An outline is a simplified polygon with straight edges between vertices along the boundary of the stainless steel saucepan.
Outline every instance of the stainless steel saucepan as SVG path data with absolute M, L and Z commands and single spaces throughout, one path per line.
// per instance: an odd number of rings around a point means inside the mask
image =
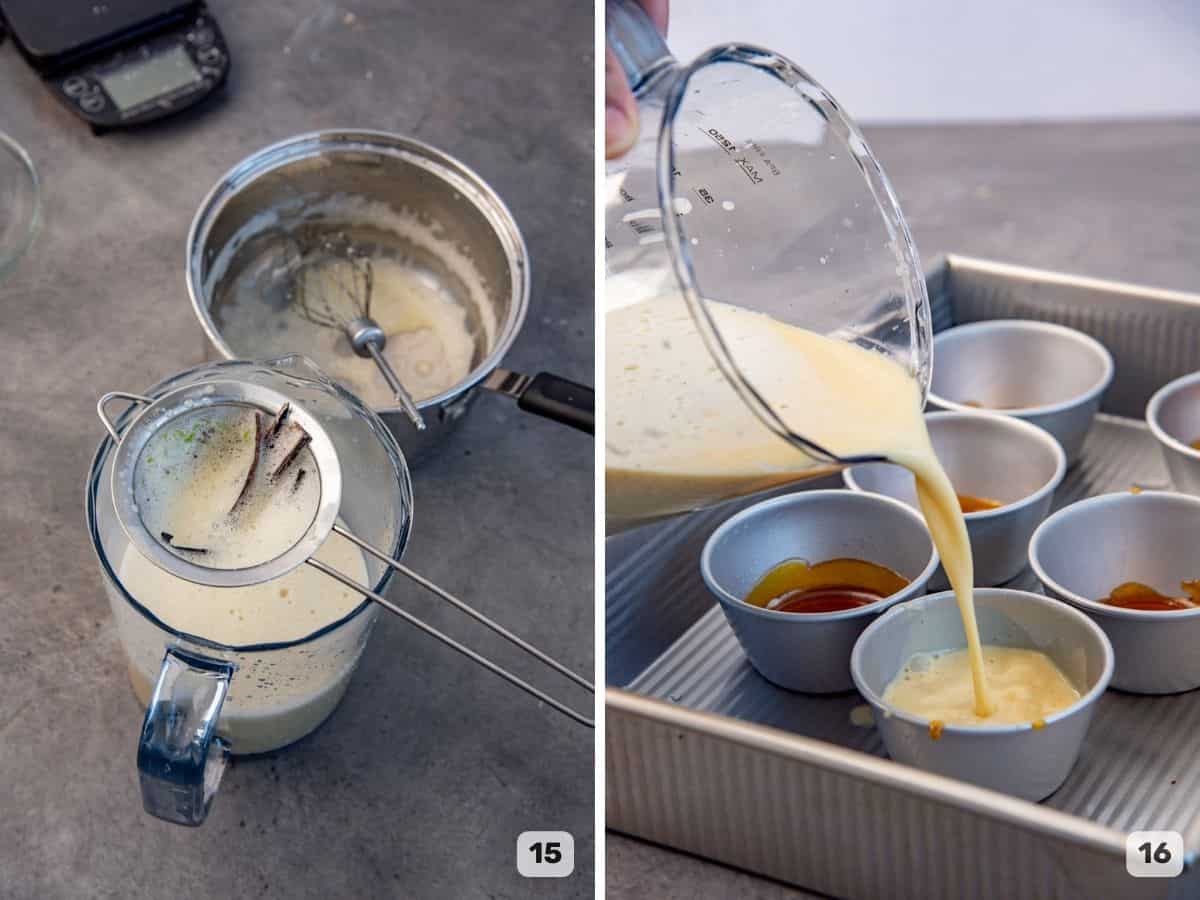
M 426 428 L 420 432 L 397 405 L 376 409 L 397 439 L 410 463 L 428 455 L 456 426 L 481 388 L 513 397 L 521 408 L 591 433 L 595 430 L 593 389 L 544 372 L 530 376 L 502 368 L 500 363 L 521 329 L 530 297 L 530 265 L 524 241 L 507 207 L 473 170 L 424 143 L 382 132 L 336 130 L 300 135 L 254 153 L 223 176 L 200 205 L 188 236 L 186 277 L 192 304 L 209 340 L 208 358 L 258 358 L 284 351 L 306 353 L 328 368 L 313 346 L 276 347 L 296 318 L 276 277 L 300 239 L 327 236 L 385 255 L 411 269 L 413 277 L 462 306 L 474 346 L 470 371 L 456 383 L 432 396 L 416 398 Z M 255 329 L 245 327 L 245 309 L 240 320 L 222 314 L 228 303 L 261 303 Z M 294 339 L 305 344 L 303 331 Z

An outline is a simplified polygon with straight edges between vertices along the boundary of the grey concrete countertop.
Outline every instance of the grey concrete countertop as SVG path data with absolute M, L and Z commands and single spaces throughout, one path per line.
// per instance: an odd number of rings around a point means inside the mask
M 83 518 L 83 481 L 102 431 L 93 404 L 105 389 L 138 390 L 202 360 L 203 337 L 187 302 L 183 272 L 185 235 L 199 201 L 223 172 L 251 151 L 301 131 L 341 126 L 387 129 L 433 143 L 476 169 L 508 203 L 528 242 L 533 268 L 532 309 L 507 362 L 517 369 L 554 371 L 589 384 L 593 381 L 593 17 L 591 5 L 540 0 L 511 4 L 377 0 L 257 2 L 211 1 L 232 50 L 232 77 L 222 96 L 194 113 L 144 130 L 98 137 L 56 101 L 8 43 L 0 45 L 0 126 L 28 149 L 44 177 L 45 226 L 28 254 L 0 286 L 0 710 L 0 897 L 39 900 L 90 898 L 591 897 L 593 893 L 593 735 L 386 614 L 380 620 L 343 704 L 315 734 L 280 752 L 237 762 L 228 773 L 206 826 L 190 830 L 155 820 L 142 813 L 133 758 L 142 712 L 134 701 Z M 581 672 L 593 667 L 593 442 L 577 432 L 521 414 L 503 398 L 483 397 L 440 457 L 415 472 L 415 531 L 405 559 Z M 526 829 L 565 829 L 576 837 L 576 875 L 564 880 L 524 881 L 515 870 L 516 835 Z M 416 589 L 397 583 L 390 597 L 549 687 L 559 688 L 510 648 Z
M 894 185 L 925 265 L 942 253 L 955 252 L 1004 261 L 1179 290 L 1200 291 L 1200 121 L 1175 122 L 901 127 L 867 127 L 867 137 Z M 818 896 L 610 832 L 606 840 L 606 895 L 613 900 L 654 897 L 660 900 L 701 900 L 736 897 L 769 900 Z

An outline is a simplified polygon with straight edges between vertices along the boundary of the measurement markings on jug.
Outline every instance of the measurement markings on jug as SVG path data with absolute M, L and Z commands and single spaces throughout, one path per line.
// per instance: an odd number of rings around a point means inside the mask
M 763 183 L 763 178 L 759 173 L 758 169 L 745 156 L 738 158 L 734 158 L 734 162 L 743 172 L 751 182 L 753 184 L 759 184 Z
M 751 141 L 748 145 L 760 158 L 763 164 L 772 175 L 777 177 L 781 174 L 780 170 L 767 155 L 765 150 L 758 142 Z
M 738 151 L 737 146 L 719 131 L 713 127 L 706 130 L 702 130 L 703 133 L 727 154 L 731 156 Z

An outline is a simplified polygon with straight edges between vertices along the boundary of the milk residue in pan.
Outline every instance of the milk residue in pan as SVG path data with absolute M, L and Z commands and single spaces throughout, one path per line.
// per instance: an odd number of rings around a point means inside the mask
M 222 336 L 236 355 L 251 358 L 303 353 L 375 409 L 395 408 L 397 402 L 372 361 L 356 355 L 342 329 L 317 325 L 300 315 L 280 274 L 295 250 L 286 237 L 287 230 L 328 222 L 329 231 L 374 229 L 377 243 L 385 243 L 387 235 L 436 259 L 465 293 L 466 305 L 433 273 L 389 253 L 386 245 L 367 253 L 374 273 L 370 314 L 388 337 L 384 353 L 411 395 L 418 401 L 439 395 L 464 380 L 495 344 L 497 324 L 487 284 L 465 249 L 448 237 L 439 225 L 408 211 L 353 195 L 337 195 L 307 204 L 292 218 L 287 210 L 269 210 L 254 217 L 229 241 L 214 264 L 205 287 L 209 296 L 232 268 L 234 276 L 213 303 L 212 315 Z M 309 288 L 322 289 L 319 269 L 309 273 Z M 337 310 L 352 313 L 354 307 L 335 296 Z
M 411 395 L 418 401 L 440 394 L 464 379 L 474 367 L 478 337 L 471 333 L 466 310 L 430 276 L 382 255 L 372 259 L 373 277 L 371 316 L 388 337 L 383 353 Z M 342 329 L 316 326 L 292 308 L 278 309 L 264 303 L 254 291 L 238 290 L 221 306 L 220 325 L 223 335 L 239 356 L 280 356 L 297 351 L 314 360 L 327 375 L 343 384 L 371 407 L 381 409 L 396 407 L 397 401 L 372 361 L 356 355 Z M 306 274 L 307 291 L 339 291 L 335 275 L 324 279 L 319 267 Z

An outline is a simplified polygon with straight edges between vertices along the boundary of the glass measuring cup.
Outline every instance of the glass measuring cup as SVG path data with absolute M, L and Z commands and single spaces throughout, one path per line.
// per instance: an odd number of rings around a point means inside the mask
M 135 552 L 117 519 L 110 488 L 115 443 L 106 436 L 96 452 L 88 478 L 86 496 L 87 521 L 126 658 L 135 694 L 147 709 L 138 748 L 138 768 L 146 811 L 176 823 L 198 825 L 204 820 L 230 753 L 261 753 L 289 744 L 315 729 L 337 706 L 359 661 L 379 608 L 368 599 L 355 603 L 344 616 L 293 639 L 235 645 L 180 630 L 152 613 L 149 598 L 121 576 L 126 553 Z M 407 468 L 393 441 L 380 439 L 383 426 L 354 398 L 333 385 L 303 357 L 290 357 L 265 363 L 233 362 L 201 366 L 162 382 L 149 392 L 155 398 L 178 388 L 233 376 L 287 392 L 318 418 L 338 448 L 343 470 L 344 520 L 355 533 L 399 557 L 407 541 L 411 525 L 412 493 Z M 377 594 L 387 590 L 393 570 L 364 554 L 367 579 Z M 128 413 L 117 422 L 119 432 L 134 418 Z
M 607 487 L 610 531 L 824 472 L 849 462 L 804 433 L 804 420 L 817 414 L 768 375 L 776 361 L 754 358 L 756 343 L 729 339 L 730 307 L 864 347 L 892 358 L 927 391 L 931 368 L 931 328 L 928 301 L 918 255 L 889 182 L 858 130 L 826 90 L 792 62 L 768 50 L 735 44 L 717 46 L 685 66 L 676 61 L 638 4 L 632 0 L 607 0 L 607 39 L 637 98 L 641 123 L 640 139 L 625 157 L 609 163 L 606 173 L 606 293 L 608 408 Z M 727 401 L 717 413 L 730 431 L 762 428 L 799 450 L 786 470 L 673 482 L 638 456 L 649 443 L 619 444 L 621 411 L 613 401 L 642 376 L 647 359 L 660 370 L 651 388 L 659 396 L 681 389 L 684 374 L 663 362 L 692 344 L 707 351 L 690 374 L 712 367 L 728 382 Z M 655 309 L 654 328 L 671 321 L 674 329 L 641 341 L 640 356 L 623 353 L 619 342 L 639 329 L 620 327 L 640 308 Z M 670 421 L 656 428 L 670 441 Z

